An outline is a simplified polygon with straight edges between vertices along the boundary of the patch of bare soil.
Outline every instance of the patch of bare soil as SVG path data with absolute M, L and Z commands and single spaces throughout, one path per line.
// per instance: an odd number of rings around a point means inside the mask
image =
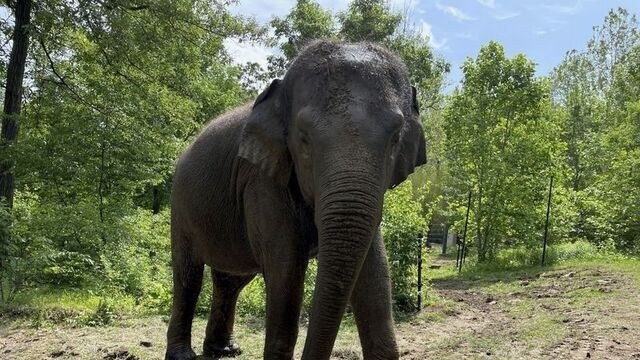
M 453 301 L 453 310 L 448 311 L 445 318 L 436 323 L 416 321 L 399 325 L 398 331 L 404 351 L 402 359 L 423 359 L 427 357 L 449 358 L 556 359 L 640 359 L 640 292 L 636 283 L 623 275 L 600 269 L 568 269 L 521 276 L 513 279 L 502 279 L 500 288 L 494 286 L 497 281 L 451 279 L 432 284 L 443 299 Z

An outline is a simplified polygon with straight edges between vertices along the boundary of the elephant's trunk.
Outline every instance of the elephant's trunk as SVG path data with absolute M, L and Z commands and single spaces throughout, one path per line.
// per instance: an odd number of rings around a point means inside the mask
M 353 168 L 343 171 L 335 171 L 319 185 L 315 216 L 318 229 L 319 248 L 318 253 L 318 271 L 309 327 L 303 356 L 304 360 L 329 359 L 344 311 L 363 262 L 381 218 L 382 199 L 384 192 L 380 177 L 375 171 L 360 171 Z

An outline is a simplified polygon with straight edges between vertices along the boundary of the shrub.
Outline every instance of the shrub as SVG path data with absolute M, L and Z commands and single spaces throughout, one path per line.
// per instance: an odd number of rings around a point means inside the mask
M 418 253 L 418 240 L 423 237 L 426 226 L 425 218 L 421 214 L 421 204 L 414 199 L 412 191 L 412 185 L 410 181 L 405 182 L 386 194 L 381 228 L 389 261 L 392 285 L 393 300 L 395 309 L 401 311 L 410 311 L 415 310 L 416 296 L 415 288 L 416 272 L 416 261 Z
M 264 280 L 262 276 L 258 275 L 255 279 L 250 282 L 242 291 L 238 300 L 237 309 L 237 314 L 241 316 L 250 317 L 265 317 L 265 307 L 266 294 Z
M 169 312 L 171 301 L 171 281 L 169 227 L 169 215 L 167 210 L 163 211 L 158 214 L 152 214 L 149 210 L 139 209 L 134 213 L 124 218 L 119 227 L 110 237 L 118 236 L 119 240 L 107 243 L 100 255 L 100 263 L 103 276 L 97 286 L 109 290 L 130 294 L 136 298 L 138 304 L 154 312 Z

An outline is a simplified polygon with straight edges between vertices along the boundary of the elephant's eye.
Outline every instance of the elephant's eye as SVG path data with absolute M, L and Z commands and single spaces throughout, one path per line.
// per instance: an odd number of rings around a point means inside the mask
M 393 146 L 397 145 L 400 139 L 400 133 L 399 131 L 395 133 L 394 134 L 391 139 L 391 145 Z
M 308 136 L 305 132 L 301 131 L 298 134 L 298 136 L 301 146 L 303 152 L 308 156 L 309 154 L 310 141 Z
M 300 131 L 299 133 L 299 137 L 301 144 L 307 146 L 309 145 L 309 141 L 308 137 L 305 132 Z
M 300 139 L 301 143 L 304 145 L 309 145 L 309 142 L 307 136 L 302 133 L 301 132 Z

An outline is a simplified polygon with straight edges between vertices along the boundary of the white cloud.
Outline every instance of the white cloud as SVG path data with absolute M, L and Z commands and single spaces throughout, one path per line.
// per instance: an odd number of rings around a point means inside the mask
M 546 4 L 542 5 L 542 8 L 555 13 L 570 14 L 574 14 L 578 12 L 581 8 L 581 3 L 579 2 L 573 5 L 568 5 Z
M 392 10 L 400 11 L 406 8 L 411 9 L 415 9 L 418 4 L 418 0 L 389 0 L 389 5 Z
M 446 45 L 448 41 L 446 38 L 438 39 L 433 32 L 431 24 L 425 21 L 422 21 L 420 29 L 421 36 L 427 36 L 430 46 L 437 50 L 442 48 Z
M 295 0 L 248 0 L 246 1 L 241 1 L 231 6 L 230 8 L 233 13 L 244 16 L 255 17 L 257 21 L 263 24 L 268 22 L 274 17 L 278 17 L 285 16 L 295 5 Z M 318 2 L 324 9 L 329 10 L 335 13 L 346 9 L 350 1 L 348 0 L 318 0 Z
M 500 21 L 510 19 L 518 16 L 521 14 L 518 12 L 506 12 L 504 13 L 498 13 L 493 15 L 493 18 Z
M 441 3 L 436 3 L 436 7 L 443 12 L 448 14 L 460 21 L 463 21 L 474 20 L 474 18 L 463 12 L 459 9 L 453 6 L 445 5 L 439 4 Z
M 338 11 L 346 10 L 348 6 L 351 1 L 349 0 L 318 0 L 318 3 L 325 9 L 331 10 L 335 13 Z M 291 7 L 295 1 L 291 1 L 292 4 Z
M 576 0 L 571 4 L 561 4 L 552 3 L 542 4 L 538 6 L 526 6 L 530 9 L 542 9 L 555 14 L 566 15 L 574 15 L 581 11 L 589 2 L 593 2 L 596 0 Z
M 551 29 L 544 29 L 534 30 L 533 33 L 538 36 L 544 36 L 550 33 L 557 31 L 556 27 Z
M 266 68 L 268 56 L 277 53 L 277 49 L 272 48 L 251 42 L 240 42 L 236 39 L 232 38 L 226 38 L 224 41 L 225 48 L 235 63 L 241 65 L 250 62 L 258 63 L 264 68 Z
M 475 37 L 470 33 L 458 33 L 454 35 L 456 38 L 463 39 L 471 39 Z
M 286 0 L 272 0 L 268 1 L 260 0 L 254 1 L 242 1 L 231 6 L 230 9 L 233 13 L 244 16 L 255 17 L 257 21 L 264 24 L 271 20 L 275 16 L 281 16 L 287 13 L 294 6 L 293 2 Z
M 477 0 L 477 2 L 486 7 L 493 8 L 497 7 L 496 6 L 496 4 L 495 0 Z

